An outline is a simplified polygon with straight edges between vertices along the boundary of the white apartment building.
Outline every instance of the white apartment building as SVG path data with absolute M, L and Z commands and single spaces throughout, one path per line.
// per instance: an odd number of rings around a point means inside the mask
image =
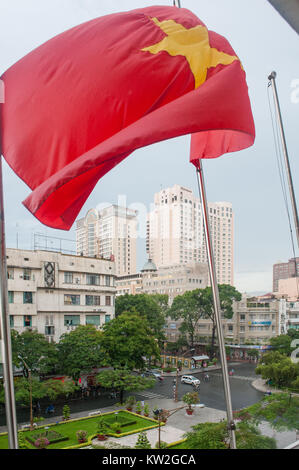
M 10 327 L 20 333 L 27 329 L 33 329 L 45 335 L 49 342 L 58 342 L 61 335 L 70 331 L 80 325 L 93 324 L 99 329 L 107 322 L 114 318 L 115 308 L 115 271 L 114 262 L 90 257 L 66 255 L 58 252 L 37 250 L 33 251 L 7 248 L 8 301 L 9 305 Z
M 147 254 L 154 261 L 158 268 L 173 265 L 181 265 L 191 263 L 207 263 L 207 257 L 200 201 L 198 197 L 195 197 L 192 191 L 179 185 L 175 185 L 171 188 L 164 189 L 154 195 L 154 209 L 148 214 L 147 225 Z M 208 203 L 210 225 L 218 283 L 229 284 L 233 285 L 234 274 L 233 269 L 233 226 L 234 220 L 231 202 Z
M 131 274 L 136 272 L 137 234 L 137 211 L 115 205 L 112 205 L 99 211 L 95 208 L 88 211 L 85 217 L 78 220 L 76 228 L 76 250 L 78 255 L 91 256 L 115 261 L 115 269 L 118 276 Z

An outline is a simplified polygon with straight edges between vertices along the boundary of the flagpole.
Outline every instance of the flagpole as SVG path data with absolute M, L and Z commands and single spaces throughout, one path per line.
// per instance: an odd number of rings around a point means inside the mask
M 199 165 L 197 171 L 197 176 L 203 217 L 205 236 L 208 259 L 209 271 L 213 296 L 213 300 L 216 323 L 222 371 L 223 378 L 227 412 L 228 428 L 230 436 L 230 449 L 236 449 L 235 424 L 233 419 L 233 415 L 228 370 L 227 364 L 223 331 L 221 321 L 221 312 L 219 292 L 218 288 L 215 265 L 210 234 L 208 214 L 208 207 L 205 188 L 202 164 L 201 159 L 199 159 Z M 173 0 L 173 5 L 181 9 L 181 4 L 180 0 Z
M 3 373 L 5 397 L 6 421 L 8 432 L 9 449 L 18 449 L 18 439 L 14 387 L 13 375 L 12 354 L 10 332 L 9 318 L 7 280 L 6 246 L 5 239 L 5 230 L 4 207 L 3 188 L 2 165 L 2 158 L 0 152 L 0 242 L 1 258 L 0 281 L 1 308 L 0 323 L 0 335 L 1 349 L 0 353 L 1 357 L 0 362 L 3 366 Z
M 199 159 L 199 165 L 197 169 L 197 177 L 201 203 L 206 245 L 208 259 L 209 271 L 211 283 L 215 316 L 217 331 L 219 348 L 223 379 L 227 413 L 228 428 L 230 436 L 230 449 L 236 449 L 235 424 L 233 418 L 233 414 L 229 379 L 224 338 L 221 317 L 221 309 L 218 285 L 217 280 L 215 264 L 213 253 L 208 214 L 208 207 L 206 195 L 203 171 L 201 159 Z
M 295 195 L 292 178 L 289 160 L 286 142 L 282 120 L 281 112 L 280 107 L 275 80 L 276 76 L 276 72 L 274 70 L 268 77 L 272 86 L 273 92 L 276 111 L 278 117 L 280 132 L 281 137 L 286 168 L 288 180 L 289 189 L 291 202 L 292 206 L 294 221 L 296 231 L 298 247 L 299 247 L 299 225 L 297 208 Z M 296 265 L 296 259 L 295 261 L 295 267 Z

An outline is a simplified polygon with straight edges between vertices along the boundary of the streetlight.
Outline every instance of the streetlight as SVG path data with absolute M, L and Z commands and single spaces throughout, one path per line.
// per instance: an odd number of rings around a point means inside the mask
M 30 431 L 34 430 L 33 415 L 32 396 L 32 372 L 25 360 L 19 355 L 18 354 L 18 359 L 20 359 L 23 363 L 28 373 L 29 391 L 30 411 Z M 38 364 L 40 360 L 44 358 L 44 356 L 41 356 L 38 361 L 37 364 Z
M 30 410 L 30 430 L 32 431 L 34 427 L 33 424 L 33 416 L 32 397 L 32 377 L 31 370 L 28 366 L 25 360 L 19 355 L 18 356 L 18 357 L 23 363 L 28 373 L 29 391 Z

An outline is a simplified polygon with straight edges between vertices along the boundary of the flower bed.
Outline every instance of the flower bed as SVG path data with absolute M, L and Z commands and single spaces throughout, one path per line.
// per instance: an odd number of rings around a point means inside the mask
M 39 439 L 42 438 L 46 438 L 49 442 L 51 444 L 59 442 L 68 440 L 70 438 L 63 435 L 57 431 L 49 429 L 50 430 L 41 430 L 38 432 L 34 432 L 26 436 L 26 440 L 33 444 Z
M 115 412 L 111 412 L 109 413 L 104 413 L 101 415 L 75 419 L 62 422 L 55 424 L 49 424 L 46 426 L 68 438 L 68 442 L 62 441 L 51 443 L 46 449 L 65 449 L 80 448 L 91 444 L 92 439 L 97 438 L 97 427 L 99 419 L 106 418 L 110 415 L 115 416 Z M 118 437 L 136 433 L 153 428 L 158 427 L 158 422 L 152 418 L 142 417 L 130 412 L 123 410 L 119 410 L 117 417 L 119 421 L 120 416 L 127 419 L 131 423 L 124 426 L 123 425 L 121 434 L 108 434 Z M 88 434 L 87 442 L 82 444 L 78 444 L 76 433 L 80 429 L 84 429 Z M 8 449 L 8 438 L 7 433 L 2 433 L 0 436 L 0 449 Z M 28 449 L 37 449 L 34 445 L 25 438 L 33 433 L 28 430 L 20 431 L 20 432 L 28 444 Z M 39 430 L 43 431 L 44 427 L 35 429 L 34 434 Z

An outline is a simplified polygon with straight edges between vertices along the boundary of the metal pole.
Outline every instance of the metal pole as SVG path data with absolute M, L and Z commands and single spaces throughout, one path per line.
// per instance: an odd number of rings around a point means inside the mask
M 297 208 L 295 195 L 292 178 L 289 160 L 286 142 L 282 120 L 280 107 L 275 80 L 276 76 L 276 72 L 274 70 L 268 77 L 272 86 L 273 92 L 276 111 L 278 118 L 281 137 L 286 168 L 291 201 L 295 226 L 298 246 L 299 248 L 299 225 Z M 295 268 L 296 266 L 296 258 L 295 260 Z
M 177 8 L 181 8 L 181 5 L 180 0 L 173 0 L 173 5 L 179 7 Z
M 4 389 L 5 395 L 6 422 L 8 430 L 8 439 L 10 449 L 18 449 L 18 441 L 17 424 L 15 403 L 13 375 L 12 355 L 10 334 L 8 301 L 6 252 L 5 235 L 4 203 L 3 194 L 2 162 L 2 158 L 0 154 L 0 239 L 1 261 L 0 277 L 1 299 L 0 331 L 1 353 L 1 359 L 0 361 L 3 365 Z
M 197 176 L 200 195 L 203 218 L 205 235 L 206 246 L 208 258 L 209 271 L 213 296 L 213 300 L 218 337 L 219 348 L 221 361 L 224 389 L 226 402 L 228 426 L 230 437 L 230 449 L 236 449 L 235 424 L 233 420 L 233 415 L 228 370 L 223 332 L 221 321 L 221 311 L 219 293 L 217 281 L 216 272 L 211 239 L 208 215 L 208 209 L 202 165 L 201 159 L 199 159 L 199 166 L 197 170 Z

